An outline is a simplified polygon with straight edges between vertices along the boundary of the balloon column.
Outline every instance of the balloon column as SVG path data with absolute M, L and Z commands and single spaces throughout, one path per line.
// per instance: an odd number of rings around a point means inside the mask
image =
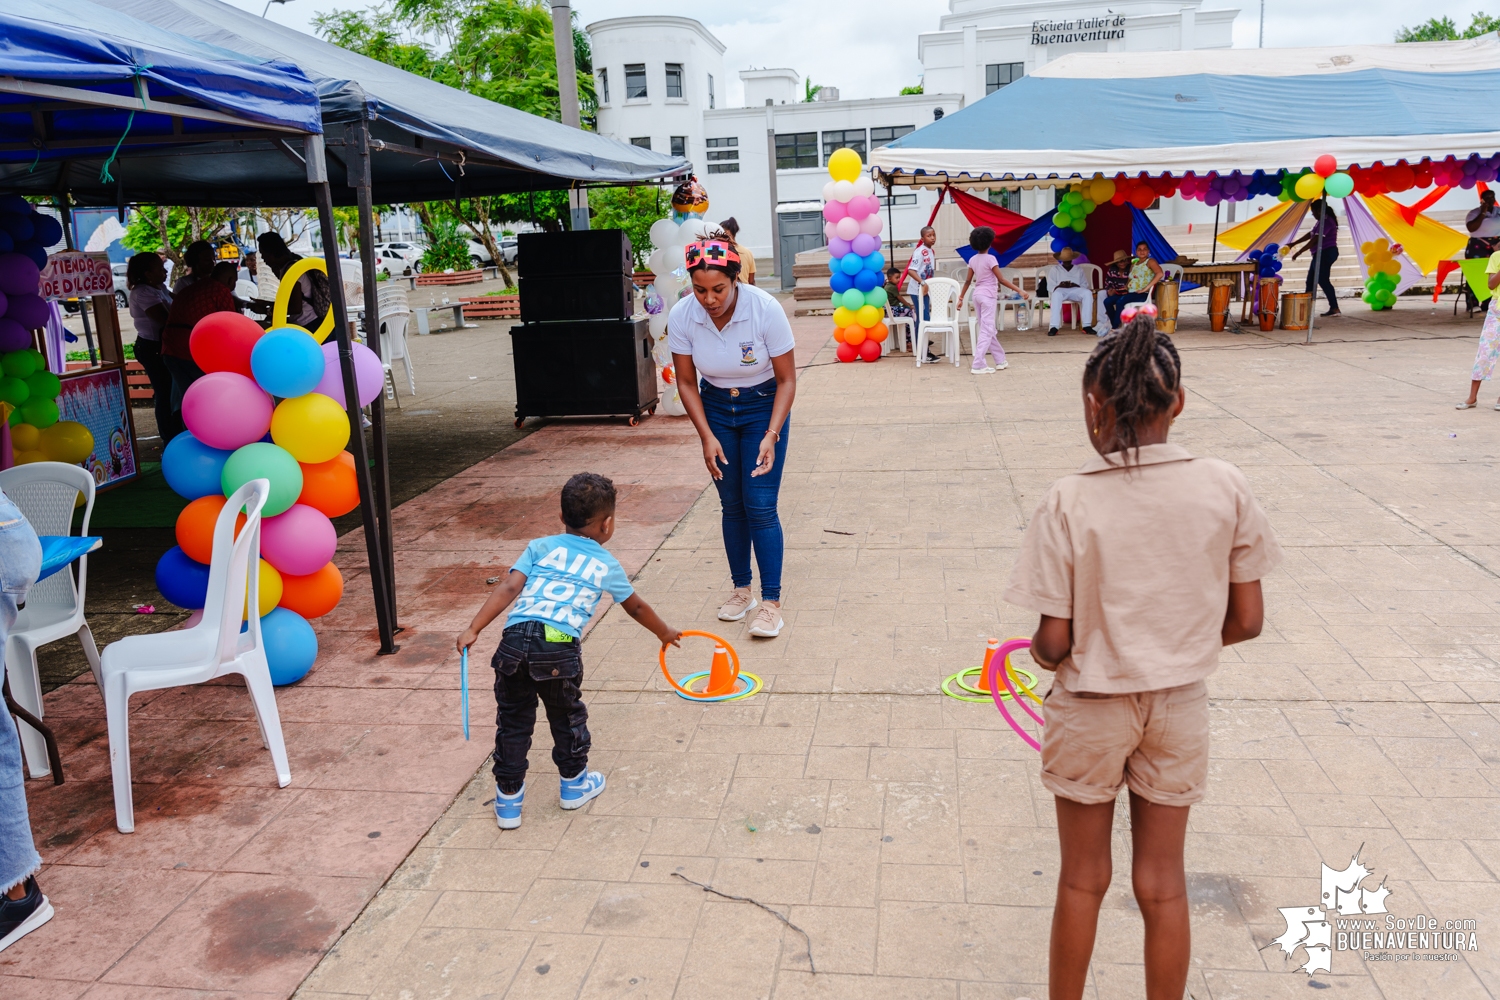
M 668 313 L 679 299 L 691 293 L 685 258 L 685 245 L 708 234 L 713 228 L 701 219 L 708 206 L 707 195 L 694 178 L 678 186 L 672 201 L 672 217 L 658 220 L 650 228 L 650 240 L 654 249 L 648 261 L 654 280 L 644 288 L 643 299 L 651 335 L 654 340 L 653 357 L 658 370 L 658 389 L 661 413 L 679 417 L 686 412 L 679 395 L 667 340 Z
M 1396 301 L 1396 293 L 1401 267 L 1395 257 L 1400 251 L 1400 244 L 1393 246 L 1386 237 L 1363 243 L 1361 249 L 1368 276 L 1365 282 L 1366 291 L 1362 298 L 1375 311 L 1392 309 Z
M 1257 264 L 1257 275 L 1262 278 L 1272 278 L 1277 276 L 1282 269 L 1283 263 L 1280 256 L 1284 253 L 1284 248 L 1274 242 L 1261 249 L 1253 250 L 1246 257 Z
M 828 169 L 831 179 L 823 188 L 825 228 L 830 254 L 830 282 L 838 359 L 843 362 L 878 360 L 889 331 L 882 320 L 888 296 L 884 289 L 886 260 L 880 249 L 883 224 L 879 214 L 880 204 L 871 179 L 863 175 L 863 163 L 854 149 L 842 148 L 829 155 Z
M 234 311 L 206 315 L 193 329 L 188 347 L 204 374 L 184 395 L 181 414 L 187 430 L 173 438 L 162 454 L 162 472 L 170 488 L 190 501 L 176 522 L 177 545 L 162 556 L 155 570 L 158 589 L 170 603 L 198 610 L 205 605 L 214 526 L 228 496 L 251 479 L 268 479 L 271 490 L 262 515 L 258 613 L 272 678 L 278 686 L 302 679 L 317 656 L 317 638 L 308 620 L 331 612 L 341 599 L 344 579 L 332 561 L 338 538 L 330 518 L 353 511 L 359 500 L 353 457 L 344 450 L 351 434 L 335 342 L 319 345 L 305 328 L 288 325 L 263 332 L 255 322 Z M 359 405 L 371 403 L 383 388 L 383 366 L 372 350 L 353 344 Z
M 1088 215 L 1094 213 L 1098 201 L 1110 199 L 1114 195 L 1115 183 L 1101 175 L 1080 185 L 1075 185 L 1063 194 L 1052 217 L 1049 232 L 1052 238 L 1051 249 L 1056 252 L 1068 247 L 1081 252 L 1087 251 L 1083 233 Z M 1102 199 L 1095 195 L 1103 195 Z

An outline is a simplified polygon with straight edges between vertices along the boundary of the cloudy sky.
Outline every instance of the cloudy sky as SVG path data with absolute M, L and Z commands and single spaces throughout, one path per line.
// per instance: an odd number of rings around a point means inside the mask
M 698 17 L 727 47 L 724 64 L 731 75 L 730 103 L 740 103 L 739 82 L 733 74 L 746 67 L 790 66 L 817 83 L 839 86 L 843 99 L 893 95 L 902 86 L 917 83 L 921 70 L 916 51 L 916 34 L 937 29 L 939 19 L 948 9 L 947 0 L 868 0 L 810 5 L 800 0 L 765 0 L 747 16 L 747 5 L 731 4 L 688 6 L 654 0 L 572 0 L 582 23 L 628 15 L 680 13 Z M 1432 16 L 1450 16 L 1461 28 L 1467 25 L 1473 11 L 1484 6 L 1477 0 L 1431 0 L 1419 5 L 1383 0 L 1334 0 L 1316 6 L 1299 0 L 1265 0 L 1265 45 L 1270 46 L 1391 42 L 1397 29 Z M 368 7 L 368 0 L 290 0 L 270 8 L 268 18 L 310 32 L 313 15 L 332 9 Z M 1239 7 L 1241 14 L 1235 24 L 1235 47 L 1256 46 L 1261 8 L 1254 0 L 1206 0 L 1204 8 Z M 227 0 L 242 8 L 260 14 L 266 0 Z

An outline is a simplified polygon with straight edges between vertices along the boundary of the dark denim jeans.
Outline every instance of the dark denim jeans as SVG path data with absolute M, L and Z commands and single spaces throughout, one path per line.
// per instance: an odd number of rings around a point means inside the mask
M 789 438 L 790 416 L 781 427 L 773 470 L 759 477 L 752 477 L 761 443 L 769 426 L 776 390 L 775 379 L 736 390 L 717 388 L 704 381 L 699 384 L 707 422 L 728 460 L 721 479 L 715 481 L 722 505 L 722 531 L 734 587 L 749 587 L 752 581 L 751 549 L 760 572 L 762 600 L 780 601 L 784 542 L 777 504 Z
M 154 393 L 154 410 L 159 434 L 164 445 L 183 429 L 180 416 L 173 409 L 174 382 L 171 374 L 164 363 L 159 340 L 149 340 L 138 337 L 135 343 L 135 358 L 141 365 L 149 379 Z
M 15 724 L 8 710 L 0 703 L 0 892 L 8 890 L 40 868 L 41 860 L 35 848 L 28 816 L 21 749 Z M 41 563 L 41 550 L 35 531 L 13 503 L 0 491 L 0 670 L 9 631 L 16 621 L 18 606 L 39 574 Z
M 185 359 L 163 354 L 161 359 L 172 378 L 171 410 L 180 416 L 183 396 L 191 385 L 205 374 L 191 359 Z
M 582 672 L 581 638 L 567 643 L 546 642 L 543 623 L 527 621 L 506 628 L 493 659 L 497 708 L 493 773 L 501 792 L 510 796 L 521 789 L 525 781 L 539 697 L 545 709 L 554 742 L 552 757 L 562 777 L 575 777 L 586 768 L 592 739 L 587 726 L 587 710 L 582 700 L 579 686 Z
M 923 323 L 930 321 L 930 310 L 931 302 L 930 295 L 924 294 L 918 294 L 909 298 L 913 304 L 914 321 L 913 325 L 914 329 L 912 341 L 912 349 L 915 354 L 920 344 L 925 352 L 926 346 L 926 340 L 920 335 Z
M 1126 305 L 1144 302 L 1148 300 L 1148 292 L 1125 292 L 1106 296 L 1104 300 L 1104 307 L 1112 329 L 1118 329 L 1122 324 L 1121 311 Z
M 1331 268 L 1338 258 L 1339 254 L 1337 247 L 1323 248 L 1320 258 L 1316 256 L 1318 248 L 1314 246 L 1306 252 L 1309 258 L 1309 266 L 1306 290 L 1309 295 L 1313 295 L 1315 283 L 1323 292 L 1327 299 L 1330 310 L 1337 311 L 1338 307 L 1335 290 L 1331 280 Z M 1312 305 L 1316 305 L 1315 296 Z

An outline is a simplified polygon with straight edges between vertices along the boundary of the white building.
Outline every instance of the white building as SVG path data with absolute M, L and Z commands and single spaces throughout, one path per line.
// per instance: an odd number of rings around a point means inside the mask
M 866 152 L 978 100 L 1056 58 L 1075 51 L 1162 51 L 1230 47 L 1235 9 L 1201 10 L 1202 0 L 1097 0 L 1093 3 L 1059 3 L 1054 0 L 951 0 L 937 31 L 918 35 L 918 53 L 924 68 L 924 94 L 844 101 L 835 88 L 824 88 L 813 102 L 804 102 L 803 75 L 791 68 L 743 69 L 738 72 L 744 91 L 743 107 L 724 107 L 727 85 L 723 44 L 695 19 L 670 15 L 613 18 L 588 25 L 599 97 L 598 129 L 603 134 L 690 159 L 711 200 L 710 222 L 734 216 L 741 225 L 741 240 L 756 256 L 761 273 L 782 273 L 796 252 L 823 245 L 820 202 L 828 154 L 845 145 Z M 931 214 L 936 193 L 898 189 L 885 211 L 895 240 L 912 240 Z M 1050 209 L 1050 191 L 1027 191 L 1010 207 L 1032 217 Z M 773 259 L 772 203 L 779 243 Z

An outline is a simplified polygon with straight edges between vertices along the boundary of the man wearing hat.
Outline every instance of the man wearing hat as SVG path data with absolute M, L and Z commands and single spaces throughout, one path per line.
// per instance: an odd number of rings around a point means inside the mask
M 1086 318 L 1083 325 L 1091 332 L 1096 322 L 1095 297 L 1091 279 L 1077 264 L 1078 253 L 1071 248 L 1066 247 L 1053 254 L 1058 262 L 1048 268 L 1045 274 L 1049 296 L 1049 325 L 1048 336 L 1056 336 L 1061 322 L 1062 303 L 1071 302 Z

